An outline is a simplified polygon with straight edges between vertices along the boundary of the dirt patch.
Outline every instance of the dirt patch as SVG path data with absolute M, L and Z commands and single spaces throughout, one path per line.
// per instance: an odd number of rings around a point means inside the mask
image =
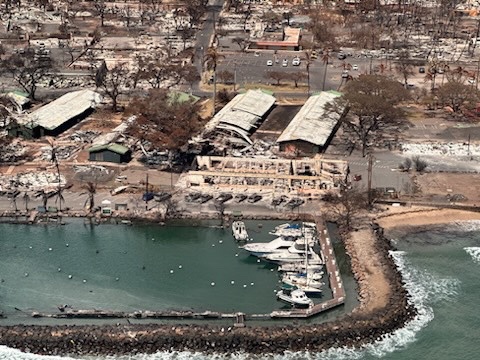
M 431 195 L 447 201 L 455 195 L 461 195 L 466 198 L 461 200 L 458 196 L 457 202 L 480 205 L 480 176 L 477 174 L 451 173 L 426 173 L 416 176 L 416 182 L 423 195 Z

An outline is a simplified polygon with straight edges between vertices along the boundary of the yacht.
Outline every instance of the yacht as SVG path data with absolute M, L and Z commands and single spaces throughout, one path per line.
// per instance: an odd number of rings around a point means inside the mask
M 247 251 L 252 255 L 259 257 L 262 257 L 275 252 L 281 252 L 286 251 L 292 246 L 294 242 L 289 238 L 281 237 L 281 236 L 267 243 L 255 243 L 247 244 L 241 247 L 243 249 Z
M 279 266 L 278 271 L 283 272 L 304 272 L 311 271 L 316 272 L 321 271 L 324 265 L 322 264 L 315 265 L 311 264 L 297 263 L 287 263 Z
M 248 239 L 248 234 L 246 230 L 245 223 L 242 221 L 234 221 L 232 224 L 232 230 L 235 240 L 240 241 L 247 241 Z
M 284 274 L 282 277 L 282 282 L 292 286 L 296 286 L 300 288 L 304 286 L 313 287 L 311 288 L 319 289 L 326 284 L 321 281 L 321 275 L 320 279 L 316 276 L 310 273 L 304 274 L 298 274 Z
M 284 288 L 277 292 L 277 298 L 284 301 L 289 303 L 295 306 L 303 307 L 308 306 L 308 307 L 313 306 L 313 301 L 306 296 L 305 292 L 299 289 L 294 289 L 296 288 L 290 289 Z

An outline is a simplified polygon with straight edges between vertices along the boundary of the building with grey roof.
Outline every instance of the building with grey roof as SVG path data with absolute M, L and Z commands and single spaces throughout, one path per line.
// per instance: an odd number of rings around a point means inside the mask
M 241 138 L 251 144 L 249 136 L 259 125 L 273 106 L 276 100 L 272 95 L 260 90 L 250 90 L 245 93 L 237 95 L 226 105 L 206 124 L 205 129 L 207 133 L 217 130 L 228 133 Z
M 276 141 L 279 145 L 282 152 L 312 154 L 318 153 L 324 151 L 338 128 L 339 122 L 343 115 L 337 111 L 330 109 L 328 105 L 341 95 L 338 91 L 325 91 L 310 97 L 292 120 Z
M 91 90 L 80 90 L 68 93 L 47 104 L 19 119 L 16 125 L 10 129 L 10 134 L 14 136 L 22 136 L 28 138 L 37 138 L 45 136 L 55 136 L 61 133 L 80 121 L 93 111 L 93 110 L 101 101 L 101 95 Z

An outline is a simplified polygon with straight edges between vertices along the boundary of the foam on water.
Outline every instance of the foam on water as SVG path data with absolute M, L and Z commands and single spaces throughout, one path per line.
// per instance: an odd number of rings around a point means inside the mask
M 474 262 L 479 263 L 480 263 L 480 247 L 465 247 L 464 249 L 472 258 Z
M 269 359 L 276 360 L 294 360 L 298 359 L 327 360 L 352 360 L 361 359 L 367 356 L 381 357 L 388 353 L 404 348 L 415 341 L 417 333 L 423 329 L 435 316 L 431 304 L 438 301 L 450 301 L 456 297 L 460 284 L 459 279 L 449 278 L 439 278 L 427 272 L 412 267 L 406 259 L 406 253 L 402 251 L 392 251 L 391 254 L 404 279 L 406 289 L 410 295 L 409 303 L 417 309 L 418 315 L 404 327 L 384 337 L 375 343 L 366 345 L 362 349 L 340 348 L 334 348 L 315 353 L 305 352 L 287 352 L 281 355 L 270 354 L 254 355 L 242 353 L 230 354 L 203 354 L 199 352 L 159 352 L 155 354 L 150 354 L 107 356 L 94 356 L 76 357 L 74 359 L 97 360 L 212 360 L 234 359 L 243 360 Z M 0 360 L 68 360 L 73 358 L 50 356 L 42 356 L 23 353 L 17 350 L 11 349 L 0 345 Z M 480 248 L 464 248 L 468 253 L 480 260 Z
M 453 230 L 455 230 L 465 232 L 479 231 L 480 229 L 480 220 L 467 220 L 463 221 L 455 221 Z

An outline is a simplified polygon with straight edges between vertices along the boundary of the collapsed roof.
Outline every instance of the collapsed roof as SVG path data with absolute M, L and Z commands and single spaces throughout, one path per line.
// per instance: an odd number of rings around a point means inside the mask
M 249 136 L 253 129 L 258 127 L 259 123 L 272 107 L 276 101 L 275 97 L 260 90 L 250 90 L 245 93 L 237 95 L 208 122 L 205 127 L 206 132 L 210 132 L 216 129 L 222 129 L 234 133 L 248 142 L 251 143 Z

